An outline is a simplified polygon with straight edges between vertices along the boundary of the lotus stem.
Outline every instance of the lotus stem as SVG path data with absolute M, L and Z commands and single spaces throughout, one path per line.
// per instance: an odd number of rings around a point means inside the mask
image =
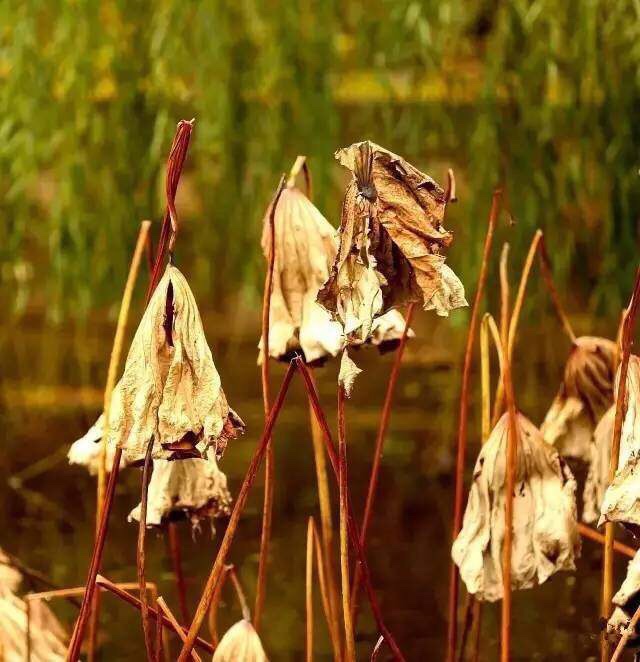
M 141 604 L 139 599 L 121 588 L 103 576 L 98 575 L 97 579 L 97 583 L 100 587 L 109 591 L 117 597 L 140 611 L 141 609 Z M 152 619 L 161 619 L 164 627 L 172 630 L 179 634 L 176 630 L 174 625 L 164 614 L 160 613 L 153 607 L 149 607 L 149 614 Z M 211 654 L 214 652 L 215 648 L 211 643 L 197 636 L 195 643 L 201 649 Z M 180 625 L 179 628 L 183 634 L 187 632 L 187 628 Z M 138 588 L 136 583 L 132 588 Z
M 499 210 L 502 191 L 496 188 L 493 194 L 477 287 L 472 309 L 465 351 L 461 387 L 455 480 L 454 504 L 452 528 L 452 540 L 455 540 L 461 528 L 464 504 L 464 472 L 466 453 L 468 422 L 468 407 L 473 351 L 479 322 L 480 306 L 483 298 L 495 228 Z M 447 662 L 454 662 L 456 657 L 458 600 L 459 594 L 459 577 L 456 565 L 451 561 L 450 571 L 447 646 Z
M 323 571 L 326 579 L 328 598 L 328 604 L 327 617 L 330 621 L 329 628 L 334 654 L 334 659 L 339 660 L 341 656 L 339 613 L 339 599 L 334 570 L 335 566 L 334 551 L 334 535 L 329 486 L 326 465 L 325 452 L 322 437 L 322 433 L 314 414 L 313 409 L 309 403 L 309 414 L 318 492 L 321 526 L 322 562 L 319 572 Z M 309 368 L 309 373 L 313 379 L 313 372 Z
M 153 637 L 149 615 L 145 573 L 146 567 L 145 545 L 148 495 L 148 489 L 150 477 L 152 470 L 152 453 L 154 441 L 152 437 L 147 445 L 142 475 L 141 496 L 141 504 L 138 531 L 136 562 L 141 604 L 142 623 L 148 660 L 154 660 Z
M 338 390 L 338 468 L 339 491 L 340 537 L 340 562 L 341 572 L 342 606 L 344 626 L 345 646 L 345 657 L 348 662 L 355 662 L 356 658 L 354 633 L 350 599 L 349 564 L 348 552 L 347 513 L 348 490 L 345 416 L 345 406 L 346 394 L 343 386 L 339 383 Z
M 298 155 L 290 171 L 286 184 L 288 188 L 295 186 L 295 182 L 301 170 L 305 178 L 306 196 L 310 201 L 312 198 L 312 182 L 310 170 L 308 166 L 306 156 L 302 155 Z
M 272 522 L 275 472 L 273 449 L 269 439 L 267 442 L 263 510 L 260 549 L 254 611 L 254 627 L 258 632 L 260 624 L 266 591 L 267 569 Z M 273 277 L 275 266 L 275 214 L 278 202 L 285 185 L 285 178 L 283 174 L 280 181 L 270 207 L 269 220 L 269 246 L 268 267 L 266 276 L 263 296 L 262 319 L 262 338 L 263 358 L 261 368 L 261 375 L 264 413 L 266 421 L 270 410 L 269 379 L 269 360 L 270 305 L 273 286 Z
M 621 434 L 626 408 L 627 376 L 629 360 L 631 352 L 633 331 L 640 301 L 640 269 L 638 269 L 631 298 L 624 321 L 621 341 L 622 351 L 618 389 L 615 406 L 615 418 L 611 449 L 609 472 L 609 485 L 613 481 L 618 467 Z M 608 520 L 605 525 L 605 542 L 603 564 L 602 589 L 602 617 L 607 621 L 610 616 L 613 591 L 614 523 Z M 610 645 L 604 631 L 601 636 L 601 662 L 609 661 Z
M 309 517 L 309 523 L 313 536 L 313 542 L 315 551 L 317 571 L 323 608 L 327 624 L 334 651 L 334 659 L 341 660 L 340 638 L 339 633 L 339 625 L 333 622 L 331 611 L 327 582 L 323 565 L 323 551 L 321 546 L 320 539 L 313 517 Z
M 243 588 L 240 582 L 234 565 L 232 564 L 228 566 L 228 577 L 230 577 L 241 611 L 243 619 L 251 623 L 251 615 Z
M 305 579 L 305 609 L 306 621 L 305 656 L 306 662 L 313 662 L 313 640 L 314 622 L 313 599 L 313 564 L 314 542 L 313 518 L 309 516 L 308 523 L 306 541 L 306 556 Z
M 373 511 L 382 457 L 392 409 L 393 400 L 410 327 L 416 304 L 410 303 L 405 314 L 405 326 L 397 349 L 394 356 L 394 361 L 388 382 L 376 440 L 364 512 L 361 526 L 360 541 L 362 549 L 366 551 L 367 536 Z M 359 601 L 359 592 L 361 584 L 361 568 L 356 564 L 351 595 L 352 609 L 354 628 L 357 624 Z
M 182 566 L 182 559 L 181 550 L 178 527 L 176 523 L 169 521 L 167 528 L 167 542 L 170 558 L 175 579 L 178 596 L 181 617 L 184 622 L 190 622 L 190 616 L 188 606 L 186 588 L 186 583 Z
M 186 637 L 185 633 L 165 601 L 161 595 L 157 600 L 158 606 L 171 623 L 175 631 L 183 642 L 185 641 Z M 191 658 L 196 662 L 202 662 L 202 659 L 195 650 L 191 650 Z
M 219 580 L 216 585 L 208 613 L 208 622 L 209 630 L 214 646 L 217 646 L 219 642 L 219 637 L 217 627 L 217 616 L 222 590 L 228 576 L 230 565 L 225 565 Z
M 606 540 L 605 536 L 596 530 L 583 523 L 579 522 L 577 525 L 578 531 L 583 538 L 589 539 L 602 545 L 604 545 Z M 626 544 L 614 540 L 614 544 L 613 547 L 615 551 L 630 558 L 634 558 L 638 550 Z
M 96 504 L 96 536 L 98 531 L 105 494 L 107 468 L 106 461 L 108 434 L 108 424 L 112 391 L 115 386 L 122 353 L 132 297 L 140 266 L 142 256 L 150 242 L 150 232 L 151 222 L 146 220 L 141 223 L 122 298 L 108 368 L 103 400 L 103 411 L 105 423 L 105 431 L 100 442 L 100 451 L 98 467 L 97 493 Z M 99 601 L 100 595 L 97 591 L 94 598 L 90 623 L 88 659 L 92 662 L 95 658 L 97 643 L 99 612 Z
M 366 556 L 360 545 L 359 531 L 353 513 L 353 509 L 347 494 L 347 520 L 349 541 L 356 555 L 356 563 L 362 566 L 363 581 L 373 615 L 380 633 L 384 636 L 386 642 L 396 660 L 404 661 L 404 657 L 393 636 L 385 624 L 382 615 L 372 584 Z M 307 367 L 299 356 L 294 361 L 303 379 L 304 385 L 315 416 L 322 431 L 323 442 L 330 461 L 335 478 L 339 482 L 339 461 L 334 442 L 323 410 L 318 397 L 313 380 Z
M 509 329 L 510 305 L 510 292 L 508 274 L 508 268 L 509 244 L 505 242 L 502 248 L 499 265 L 500 289 L 500 297 L 501 301 L 500 312 L 500 337 L 503 346 L 507 346 Z
M 240 518 L 250 491 L 267 449 L 273 429 L 283 405 L 289 386 L 297 365 L 294 360 L 289 366 L 285 374 L 278 394 L 265 424 L 262 435 L 258 443 L 237 497 L 227 527 L 198 605 L 185 642 L 178 658 L 179 662 L 186 662 L 192 649 L 202 623 L 208 612 L 216 585 L 219 580 L 229 550 L 236 532 Z

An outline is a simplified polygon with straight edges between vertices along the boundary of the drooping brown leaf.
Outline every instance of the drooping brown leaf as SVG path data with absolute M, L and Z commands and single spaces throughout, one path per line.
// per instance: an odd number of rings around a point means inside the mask
M 176 267 L 169 264 L 148 305 L 131 345 L 122 377 L 113 392 L 109 420 L 109 443 L 121 446 L 127 464 L 143 461 L 148 441 L 153 438 L 153 458 L 170 460 L 199 457 L 198 444 L 213 448 L 219 459 L 228 441 L 244 431 L 244 425 L 228 404 L 206 340 L 196 302 L 185 278 Z
M 153 460 L 153 472 L 149 485 L 146 522 L 148 526 L 160 526 L 168 521 L 183 518 L 189 519 L 194 527 L 198 527 L 201 521 L 229 515 L 230 511 L 231 498 L 227 485 L 226 475 L 219 469 L 214 456 L 210 453 L 206 459 L 188 459 L 178 462 L 159 460 Z M 140 521 L 140 504 L 129 513 L 129 521 Z
M 546 441 L 556 446 L 561 455 L 589 462 L 591 457 L 591 448 L 593 431 L 603 415 L 613 402 L 613 382 L 615 373 L 616 355 L 615 343 L 604 338 L 584 336 L 576 339 L 566 364 L 561 386 L 543 422 L 541 429 Z
M 593 436 L 593 442 L 591 446 L 591 458 L 583 494 L 583 509 L 582 518 L 586 523 L 593 524 L 597 522 L 600 516 L 603 499 L 608 484 L 612 437 L 613 437 L 616 407 L 614 403 L 605 413 L 596 427 Z
M 337 151 L 336 158 L 354 174 L 343 201 L 338 250 L 329 278 L 319 292 L 318 301 L 341 322 L 348 339 L 364 340 L 370 335 L 374 319 L 391 309 L 416 301 L 427 310 L 433 309 L 440 315 L 447 315 L 451 309 L 466 305 L 463 286 L 455 274 L 445 263 L 445 253 L 453 237 L 442 225 L 446 201 L 445 193 L 433 180 L 400 157 L 368 141 Z
M 345 349 L 342 355 L 339 374 L 338 381 L 344 390 L 346 396 L 350 397 L 352 392 L 353 386 L 357 377 L 362 371 L 349 356 L 347 350 Z
M 337 355 L 344 345 L 342 327 L 316 300 L 320 288 L 328 278 L 338 247 L 335 229 L 308 198 L 290 181 L 280 195 L 274 216 L 275 240 L 274 273 L 270 303 L 269 356 L 280 360 L 289 361 L 295 353 L 301 353 L 307 363 L 318 363 Z M 399 341 L 404 329 L 404 318 L 395 310 L 380 319 L 369 342 L 382 348 Z M 264 218 L 262 244 L 264 256 L 268 259 L 271 244 L 270 221 L 271 207 Z M 263 361 L 261 339 L 259 362 Z
M 571 472 L 553 447 L 545 442 L 539 430 L 523 414 L 518 414 L 517 428 L 518 436 L 516 478 L 513 505 L 512 589 L 525 589 L 544 582 L 553 574 L 562 570 L 574 570 L 574 558 L 579 554 L 580 541 L 577 529 L 575 496 L 576 484 Z M 495 601 L 503 598 L 502 553 L 505 530 L 505 503 L 506 451 L 508 432 L 508 414 L 504 414 L 483 446 L 475 466 L 472 484 L 461 530 L 452 548 L 452 557 L 469 592 L 481 601 Z

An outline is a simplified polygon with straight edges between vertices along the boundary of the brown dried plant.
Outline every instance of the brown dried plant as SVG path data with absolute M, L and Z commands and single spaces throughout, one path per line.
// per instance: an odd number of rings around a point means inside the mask
M 613 382 L 616 368 L 617 352 L 615 343 L 605 338 L 585 336 L 575 339 L 565 367 L 562 384 L 541 426 L 541 431 L 547 442 L 556 446 L 561 455 L 589 462 L 591 458 L 592 435 L 596 426 L 606 411 L 613 403 Z
M 445 192 L 436 182 L 400 157 L 367 140 L 336 152 L 337 160 L 354 174 L 348 186 L 343 203 L 339 233 L 339 248 L 328 279 L 318 294 L 318 301 L 341 323 L 349 343 L 365 342 L 373 331 L 374 320 L 389 310 L 418 301 L 426 311 L 432 309 L 441 315 L 447 315 L 451 309 L 466 305 L 462 283 L 445 263 L 445 252 L 452 240 L 452 235 L 441 226 L 447 201 Z

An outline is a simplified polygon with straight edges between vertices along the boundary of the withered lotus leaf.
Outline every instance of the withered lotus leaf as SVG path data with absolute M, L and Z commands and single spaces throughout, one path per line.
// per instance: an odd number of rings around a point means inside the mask
M 272 358 L 289 361 L 295 353 L 301 353 L 306 363 L 316 363 L 338 355 L 344 344 L 343 328 L 316 300 L 320 288 L 327 279 L 338 249 L 338 244 L 335 229 L 301 190 L 290 181 L 282 192 L 274 213 L 275 243 L 274 270 L 270 303 L 269 353 Z M 381 318 L 368 342 L 383 348 L 389 343 L 397 342 L 403 334 L 404 319 L 396 310 Z M 268 259 L 271 245 L 270 206 L 264 219 L 262 245 L 264 255 Z M 261 339 L 259 362 L 263 361 Z
M 640 482 L 637 478 L 640 474 L 640 358 L 631 354 L 628 366 L 625 411 L 621 431 L 618 466 L 614 479 L 606 489 L 602 503 L 599 526 L 606 521 L 619 522 L 636 534 L 640 531 Z M 620 380 L 620 370 L 615 381 Z
M 243 619 L 232 626 L 224 635 L 220 641 L 214 653 L 212 662 L 269 662 L 257 632 L 248 620 Z
M 26 644 L 27 628 L 27 609 L 26 602 L 16 594 L 22 579 L 22 574 L 9 564 L 6 554 L 0 549 L 0 659 L 4 662 L 21 662 L 28 658 L 34 662 L 61 662 L 66 659 L 67 637 L 64 629 L 54 614 L 43 601 L 31 601 L 29 609 L 29 638 L 30 648 L 28 657 Z
M 613 597 L 612 602 L 615 608 L 607 624 L 607 634 L 617 636 L 621 636 L 627 628 L 634 613 L 638 606 L 638 600 L 640 597 L 640 552 L 637 552 L 633 559 L 629 562 L 626 576 L 618 591 Z
M 153 460 L 153 471 L 149 485 L 146 521 L 147 526 L 160 526 L 167 521 L 184 517 L 190 520 L 195 529 L 203 519 L 212 519 L 230 514 L 231 497 L 227 485 L 226 475 L 219 469 L 214 456 L 210 453 L 206 459 L 188 459 L 178 462 L 159 460 Z M 140 521 L 140 504 L 129 513 L 129 521 Z
M 589 462 L 591 455 L 592 436 L 596 425 L 613 401 L 613 384 L 616 362 L 616 344 L 605 338 L 584 336 L 576 339 L 565 366 L 562 384 L 541 426 L 541 431 L 547 442 L 556 446 L 561 455 Z
M 75 441 L 71 446 L 67 455 L 69 463 L 86 467 L 91 476 L 99 474 L 101 447 L 101 442 L 104 432 L 104 414 L 101 414 L 95 422 L 84 435 Z M 114 444 L 108 444 L 106 452 L 105 465 L 108 470 L 112 467 L 115 450 Z M 126 464 L 122 459 L 120 464 L 121 468 Z
M 339 374 L 338 381 L 344 390 L 346 396 L 350 397 L 352 392 L 353 386 L 357 377 L 362 371 L 349 356 L 347 350 L 345 349 L 342 355 Z
M 511 583 L 512 589 L 525 589 L 544 582 L 553 574 L 562 570 L 574 570 L 574 558 L 579 554 L 580 543 L 577 529 L 575 496 L 576 484 L 571 472 L 553 447 L 545 442 L 539 430 L 523 414 L 518 414 L 517 424 L 518 438 L 515 492 L 513 496 L 513 537 Z M 505 501 L 506 455 L 508 431 L 508 415 L 504 414 L 498 422 L 480 453 L 475 466 L 472 484 L 461 530 L 452 547 L 452 557 L 469 592 L 481 601 L 495 601 L 503 598 L 502 552 L 505 529 Z
M 391 309 L 413 302 L 419 302 L 425 310 L 433 309 L 440 315 L 447 315 L 451 309 L 466 305 L 462 283 L 445 263 L 445 253 L 453 237 L 442 225 L 446 203 L 445 192 L 436 182 L 400 157 L 367 140 L 340 150 L 335 154 L 338 161 L 352 172 L 353 177 L 347 188 L 343 202 L 339 235 L 339 248 L 328 278 L 318 295 L 318 301 L 341 322 L 348 339 L 364 340 L 370 335 L 374 319 Z
M 221 457 L 228 440 L 245 431 L 242 421 L 228 405 L 204 332 L 196 302 L 185 278 L 175 266 L 169 264 L 149 303 L 132 342 L 122 376 L 112 395 L 109 425 L 110 443 L 121 445 L 126 464 L 143 461 L 148 442 L 153 439 L 153 458 L 170 460 L 199 457 L 198 443 L 213 447 L 217 457 Z
M 611 449 L 611 444 L 614 427 L 616 406 L 612 405 L 603 416 L 595 429 L 593 436 L 593 442 L 591 446 L 591 459 L 583 493 L 583 510 L 582 517 L 583 521 L 592 524 L 598 521 L 600 514 L 605 492 L 608 484 Z

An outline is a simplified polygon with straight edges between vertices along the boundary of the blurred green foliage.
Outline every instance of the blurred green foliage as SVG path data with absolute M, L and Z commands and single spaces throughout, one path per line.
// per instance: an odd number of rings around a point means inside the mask
M 177 254 L 201 289 L 209 293 L 256 296 L 262 271 L 259 237 L 262 214 L 281 171 L 287 169 L 298 152 L 309 154 L 317 205 L 336 223 L 344 180 L 331 155 L 338 146 L 367 137 L 406 157 L 441 181 L 449 164 L 456 169 L 460 201 L 449 222 L 457 234 L 450 261 L 469 280 L 475 273 L 492 186 L 503 182 L 517 227 L 509 236 L 515 260 L 521 257 L 535 227 L 544 228 L 558 274 L 593 311 L 617 312 L 636 267 L 636 217 L 639 209 L 638 152 L 640 137 L 634 117 L 640 106 L 640 2 L 608 0 L 424 0 L 335 1 L 211 0 L 136 2 L 121 0 L 5 0 L 0 6 L 0 204 L 4 233 L 0 246 L 1 278 L 15 308 L 44 307 L 53 319 L 67 313 L 82 316 L 89 308 L 117 302 L 140 219 L 161 217 L 164 162 L 177 119 L 197 117 L 179 204 L 183 227 Z

